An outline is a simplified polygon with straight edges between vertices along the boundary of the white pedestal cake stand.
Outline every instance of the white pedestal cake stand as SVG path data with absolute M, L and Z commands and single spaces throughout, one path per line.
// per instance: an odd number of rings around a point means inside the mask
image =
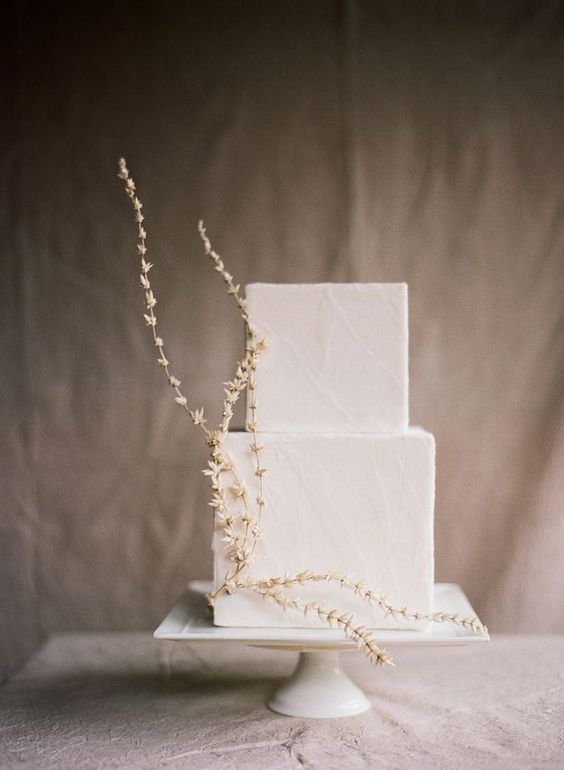
M 292 716 L 323 718 L 347 716 L 362 713 L 370 708 L 370 703 L 360 688 L 352 682 L 340 666 L 339 653 L 356 649 L 355 644 L 346 638 L 341 630 L 326 628 L 254 628 L 214 626 L 212 616 L 205 603 L 204 594 L 211 589 L 211 583 L 194 580 L 154 633 L 156 639 L 190 642 L 235 642 L 255 646 L 296 651 L 300 653 L 298 663 L 293 674 L 274 694 L 267 703 L 270 708 L 279 713 Z M 470 630 L 446 624 L 431 624 L 430 631 L 379 630 L 374 634 L 378 643 L 385 648 L 405 646 L 453 646 L 488 641 L 488 636 L 474 636 Z M 435 584 L 434 593 L 434 611 L 456 612 L 462 617 L 474 617 L 475 613 L 461 588 L 457 584 Z

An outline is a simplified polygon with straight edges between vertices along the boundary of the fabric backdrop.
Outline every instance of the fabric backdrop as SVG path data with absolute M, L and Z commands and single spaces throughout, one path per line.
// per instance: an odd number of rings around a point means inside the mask
M 2 402 L 1 659 L 11 669 L 50 631 L 152 628 L 189 579 L 211 576 L 211 518 L 204 476 L 205 447 L 164 384 L 143 322 L 132 212 L 116 177 L 118 156 L 125 155 L 144 201 L 162 335 L 192 402 L 218 416 L 223 388 L 242 347 L 242 328 L 236 311 L 203 255 L 196 228 L 200 216 L 238 282 L 408 281 L 410 289 L 411 420 L 434 432 L 437 440 L 436 579 L 460 582 L 491 630 L 563 631 L 564 568 L 564 3 L 310 1 L 33 3 L 20 0 L 4 18 L 2 54 L 3 130 L 0 218 L 2 253 Z

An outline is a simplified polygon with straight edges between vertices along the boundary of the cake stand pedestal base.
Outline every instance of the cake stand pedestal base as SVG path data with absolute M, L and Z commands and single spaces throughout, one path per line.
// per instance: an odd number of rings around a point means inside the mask
M 283 683 L 269 700 L 267 704 L 271 710 L 285 715 L 310 718 L 333 718 L 354 715 L 367 711 L 370 707 L 370 703 L 360 688 L 356 686 L 342 669 L 339 652 L 333 651 L 302 651 L 299 656 L 298 663 L 291 677 Z
M 211 582 L 193 581 L 186 592 L 168 614 L 154 634 L 157 639 L 194 643 L 242 643 L 252 646 L 299 652 L 298 663 L 291 677 L 281 685 L 268 702 L 270 709 L 284 715 L 314 718 L 343 717 L 361 713 L 370 708 L 369 700 L 340 667 L 339 653 L 357 650 L 354 641 L 347 638 L 341 629 L 310 627 L 300 628 L 278 627 L 227 627 L 215 626 L 203 596 L 212 589 Z M 379 646 L 388 647 L 422 646 L 429 647 L 473 644 L 487 641 L 489 636 L 475 636 L 469 628 L 438 623 L 423 631 L 378 629 L 375 634 Z M 461 588 L 453 584 L 434 584 L 434 611 L 457 613 L 459 617 L 473 617 L 475 613 Z

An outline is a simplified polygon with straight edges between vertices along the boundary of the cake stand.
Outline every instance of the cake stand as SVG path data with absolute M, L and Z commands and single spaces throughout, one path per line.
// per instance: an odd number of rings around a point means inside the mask
M 214 626 L 211 614 L 207 608 L 204 596 L 211 588 L 211 583 L 194 580 L 154 633 L 156 639 L 195 643 L 232 642 L 267 648 L 276 648 L 299 652 L 299 659 L 292 676 L 281 685 L 268 702 L 269 708 L 284 715 L 321 718 L 348 716 L 361 713 L 369 709 L 371 704 L 359 687 L 351 681 L 340 665 L 340 652 L 356 650 L 356 646 L 340 629 L 308 628 L 254 628 Z M 383 629 L 375 632 L 377 643 L 386 648 L 405 646 L 448 646 L 480 643 L 489 640 L 489 636 L 475 636 L 470 630 L 446 623 L 432 625 L 428 631 L 416 631 Z M 456 612 L 462 617 L 474 617 L 475 613 L 461 588 L 457 584 L 439 583 L 434 586 L 434 611 Z

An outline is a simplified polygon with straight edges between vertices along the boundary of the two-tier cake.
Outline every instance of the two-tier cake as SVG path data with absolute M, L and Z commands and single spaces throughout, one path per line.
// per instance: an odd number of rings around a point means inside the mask
M 262 465 L 268 470 L 263 481 L 266 504 L 261 525 L 261 536 L 246 574 L 253 580 L 303 573 L 344 575 L 385 594 L 392 605 L 431 613 L 434 575 L 433 536 L 435 446 L 432 434 L 408 424 L 408 317 L 406 284 L 354 284 L 247 285 L 247 309 L 258 336 L 266 338 L 268 347 L 256 369 L 255 401 Z M 296 627 L 325 625 L 319 617 L 281 608 L 252 592 L 238 591 L 216 596 L 213 621 L 219 626 L 277 626 Z M 417 627 L 416 621 L 386 616 L 378 604 L 368 605 L 334 579 L 287 587 L 288 596 L 308 598 L 353 614 L 356 621 L 370 628 Z M 221 451 L 234 463 L 251 498 L 256 496 L 258 482 L 249 431 L 228 432 Z M 214 536 L 214 579 L 217 587 L 232 568 L 219 529 Z

